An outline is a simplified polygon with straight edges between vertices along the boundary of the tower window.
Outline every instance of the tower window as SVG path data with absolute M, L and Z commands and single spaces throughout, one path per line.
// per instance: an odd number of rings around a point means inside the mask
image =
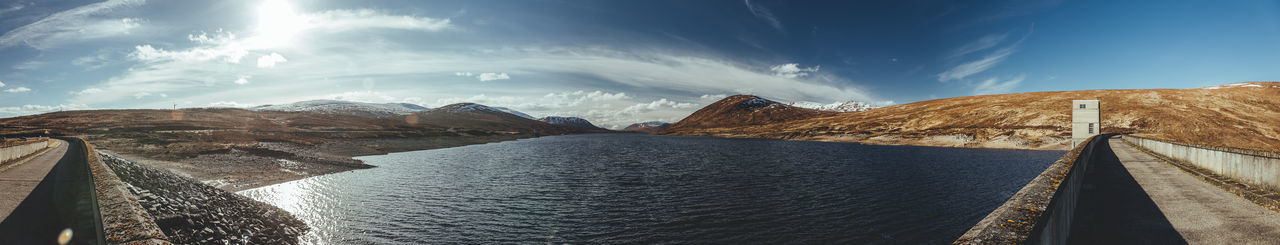
M 1086 108 L 1086 104 L 1080 104 L 1079 107 L 1080 109 L 1084 109 Z
M 1090 134 L 1094 134 L 1095 130 L 1094 129 L 1094 123 L 1089 123 L 1088 126 L 1088 133 Z

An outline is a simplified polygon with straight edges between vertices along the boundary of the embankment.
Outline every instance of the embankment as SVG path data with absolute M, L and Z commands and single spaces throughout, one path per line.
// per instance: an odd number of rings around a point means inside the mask
M 305 224 L 289 213 L 276 207 L 241 196 L 162 169 L 157 169 L 141 165 L 117 156 L 101 153 L 100 157 L 127 185 L 128 192 L 137 196 L 137 202 L 145 213 L 154 218 L 154 222 L 173 243 L 184 244 L 296 244 L 299 236 L 309 229 Z

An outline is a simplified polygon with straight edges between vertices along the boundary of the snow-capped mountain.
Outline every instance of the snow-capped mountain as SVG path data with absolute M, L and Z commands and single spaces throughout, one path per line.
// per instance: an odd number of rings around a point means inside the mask
M 790 105 L 797 107 L 806 108 L 824 111 L 845 112 L 849 112 L 864 111 L 877 108 L 879 107 L 867 103 L 856 101 L 837 102 L 826 104 L 814 102 L 802 101 L 792 102 Z
M 529 115 L 518 111 L 503 107 L 493 107 L 472 103 L 458 103 L 440 107 L 434 110 L 449 112 L 499 112 L 514 115 L 525 119 L 536 120 L 536 119 Z
M 406 115 L 415 112 L 430 109 L 418 105 L 406 103 L 370 103 L 346 101 L 334 100 L 310 100 L 305 101 L 276 105 L 264 105 L 248 108 L 249 110 L 260 111 L 314 112 L 328 114 L 361 115 L 384 116 L 391 116 Z
M 650 121 L 648 122 L 644 122 L 632 124 L 622 129 L 622 131 L 639 132 L 650 133 L 655 132 L 668 127 L 673 124 L 659 121 Z
M 588 120 L 582 118 L 574 117 L 549 116 L 537 119 L 539 121 L 545 122 L 549 124 L 566 126 L 579 128 L 594 129 L 602 129 L 590 123 Z

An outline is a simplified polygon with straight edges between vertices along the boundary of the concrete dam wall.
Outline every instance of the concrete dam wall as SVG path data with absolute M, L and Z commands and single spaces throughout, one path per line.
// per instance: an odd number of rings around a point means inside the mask
M 1220 147 L 1194 145 L 1168 142 L 1134 136 L 1126 135 L 1123 139 L 1133 144 L 1155 153 L 1205 169 L 1212 171 L 1218 174 L 1244 183 L 1260 187 L 1275 192 L 1280 192 L 1280 153 Z
M 50 146 L 50 140 L 39 140 L 41 141 L 20 145 L 0 148 L 0 163 L 6 163 L 33 154 Z

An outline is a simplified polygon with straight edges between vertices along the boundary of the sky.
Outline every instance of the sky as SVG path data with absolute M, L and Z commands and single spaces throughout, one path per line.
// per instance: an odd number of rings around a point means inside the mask
M 0 118 L 65 110 L 137 108 L 246 107 L 317 99 L 409 103 L 432 107 L 462 102 L 508 107 L 536 116 L 578 116 L 612 129 L 643 121 L 674 122 L 728 94 L 753 94 L 783 102 L 804 101 L 826 103 L 855 100 L 883 106 L 950 97 L 1021 92 L 1102 89 L 1189 88 L 1236 82 L 1280 80 L 1280 3 L 1273 1 L 777 1 L 756 0 L 646 1 L 349 1 L 327 0 L 163 1 L 159 0 L 51 1 L 4 0 L 0 8 Z

